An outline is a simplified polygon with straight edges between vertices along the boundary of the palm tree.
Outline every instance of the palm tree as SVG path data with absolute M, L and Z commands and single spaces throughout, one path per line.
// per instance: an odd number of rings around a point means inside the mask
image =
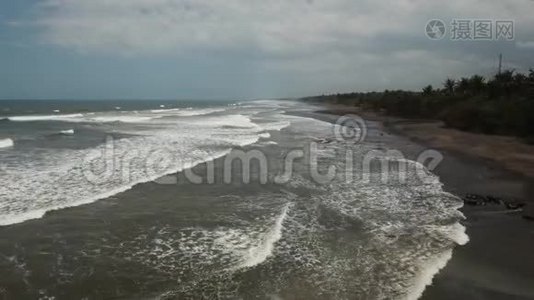
M 450 95 L 453 95 L 455 90 L 456 82 L 454 79 L 449 78 L 448 77 L 444 83 L 444 88 L 446 92 Z
M 426 95 L 432 95 L 433 91 L 433 89 L 432 85 L 429 85 L 423 88 L 423 94 Z
M 519 86 L 521 86 L 526 82 L 528 78 L 525 74 L 521 73 L 516 73 L 513 78 L 514 83 Z
M 513 81 L 515 70 L 505 70 L 499 74 L 495 75 L 495 80 L 501 83 L 509 83 Z
M 468 78 L 464 77 L 457 82 L 456 89 L 458 91 L 461 93 L 465 93 L 469 90 L 470 82 Z
M 480 93 L 485 87 L 485 78 L 479 75 L 473 75 L 469 80 L 469 88 L 472 92 L 476 93 Z
M 499 94 L 503 94 L 508 97 L 511 95 L 512 91 L 514 88 L 514 76 L 515 70 L 506 70 L 496 75 L 494 79 L 495 85 L 499 92 Z

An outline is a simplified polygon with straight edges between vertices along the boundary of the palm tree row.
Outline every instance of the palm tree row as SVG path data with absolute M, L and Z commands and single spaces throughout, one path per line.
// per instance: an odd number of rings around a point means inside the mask
M 534 143 L 534 93 L 534 70 L 530 70 L 527 75 L 511 70 L 507 70 L 488 79 L 479 75 L 457 79 L 448 78 L 444 81 L 442 89 L 435 89 L 430 85 L 423 88 L 422 92 L 402 91 L 403 90 L 378 92 L 339 94 L 306 98 L 307 101 L 331 102 L 360 107 L 360 109 L 378 111 L 385 114 L 406 118 L 429 119 L 437 119 L 443 121 L 446 126 L 462 130 L 491 134 L 513 135 L 521 137 L 530 143 Z
M 434 90 L 431 85 L 424 87 L 422 93 L 425 95 L 430 95 L 438 93 L 445 94 L 450 96 L 461 95 L 469 95 L 471 96 L 484 94 L 491 98 L 502 97 L 508 97 L 514 95 L 523 94 L 526 90 L 531 96 L 534 88 L 534 70 L 530 68 L 528 75 L 512 70 L 507 70 L 495 75 L 494 77 L 489 80 L 480 75 L 474 75 L 470 77 L 463 77 L 457 80 L 448 77 L 443 84 L 443 89 Z

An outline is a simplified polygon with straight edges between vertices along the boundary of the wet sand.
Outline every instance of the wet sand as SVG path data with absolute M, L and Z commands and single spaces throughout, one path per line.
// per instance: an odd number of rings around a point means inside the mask
M 503 205 L 464 206 L 462 210 L 466 218 L 462 223 L 466 226 L 470 241 L 467 245 L 455 248 L 453 257 L 442 271 L 434 277 L 433 284 L 427 287 L 422 299 L 534 299 L 534 230 L 534 222 L 526 218 L 532 216 L 534 204 L 532 197 L 533 177 L 528 177 L 534 170 L 528 163 L 534 152 L 528 152 L 532 146 L 523 145 L 512 138 L 491 137 L 460 132 L 423 122 L 417 122 L 385 117 L 371 113 L 363 113 L 352 108 L 337 108 L 317 112 L 315 117 L 326 121 L 335 122 L 340 115 L 357 114 L 369 120 L 382 122 L 385 132 L 398 137 L 396 144 L 391 146 L 402 152 L 409 158 L 413 158 L 426 149 L 435 149 L 443 154 L 444 160 L 434 171 L 440 178 L 446 190 L 462 198 L 469 194 L 498 197 L 510 201 L 526 203 L 526 208 L 517 210 L 509 210 Z M 503 145 L 503 140 L 510 140 L 505 149 L 495 147 Z M 491 154 L 504 153 L 506 157 L 500 156 L 493 160 Z

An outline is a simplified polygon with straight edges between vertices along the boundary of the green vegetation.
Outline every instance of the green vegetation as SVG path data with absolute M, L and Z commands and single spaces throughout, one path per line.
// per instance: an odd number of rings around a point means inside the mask
M 474 75 L 469 78 L 449 79 L 445 80 L 441 89 L 435 89 L 430 85 L 425 87 L 421 92 L 401 91 L 393 91 L 341 94 L 305 98 L 305 100 L 321 101 L 357 106 L 365 110 L 379 111 L 388 115 L 406 118 L 442 120 L 446 126 L 462 130 L 488 134 L 512 135 L 521 137 L 530 143 L 534 143 L 534 70 L 530 70 L 528 75 L 508 70 L 501 73 L 488 80 L 481 75 Z

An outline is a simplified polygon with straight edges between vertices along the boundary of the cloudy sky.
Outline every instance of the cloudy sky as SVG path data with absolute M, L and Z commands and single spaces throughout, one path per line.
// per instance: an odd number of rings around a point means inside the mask
M 5 0 L 0 2 L 0 98 L 119 99 L 261 98 L 292 97 L 337 92 L 378 90 L 399 88 L 418 89 L 427 84 L 439 85 L 448 76 L 464 76 L 477 72 L 488 76 L 496 71 L 498 53 L 504 53 L 506 67 L 524 71 L 534 66 L 534 0 L 407 0 L 389 1 L 367 0 L 68 0 Z M 451 24 L 454 19 L 473 19 L 494 21 L 505 20 L 514 20 L 514 40 L 454 41 Z M 430 40 L 425 33 L 425 27 L 430 19 L 442 19 L 446 24 L 447 33 L 442 40 Z

